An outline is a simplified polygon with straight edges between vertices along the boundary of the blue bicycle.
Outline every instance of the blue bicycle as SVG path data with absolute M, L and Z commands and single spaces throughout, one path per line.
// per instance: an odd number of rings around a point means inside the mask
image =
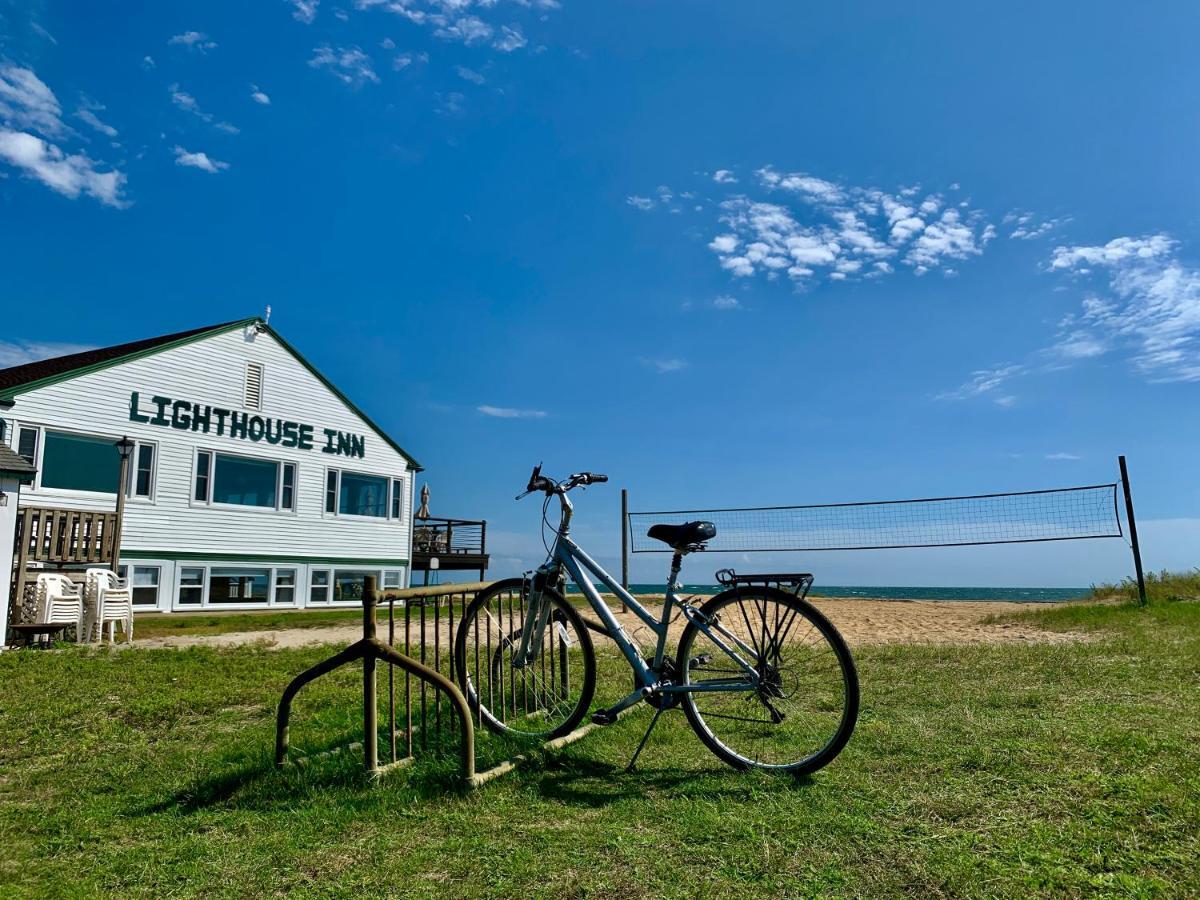
M 734 586 L 697 606 L 679 597 L 679 575 L 684 556 L 703 549 L 717 531 L 709 521 L 652 525 L 647 534 L 674 550 L 662 611 L 655 617 L 572 540 L 570 529 L 573 507 L 567 495 L 574 488 L 607 481 L 607 476 L 583 472 L 559 482 L 543 476 L 536 466 L 523 495 L 544 493 L 543 523 L 551 500 L 557 498 L 562 512 L 546 562 L 529 576 L 494 583 L 467 606 L 455 642 L 455 664 L 465 695 L 479 719 L 496 733 L 549 741 L 572 732 L 589 712 L 596 688 L 597 666 L 591 631 L 611 639 L 633 672 L 633 691 L 612 706 L 591 713 L 592 722 L 611 725 L 621 712 L 642 701 L 657 709 L 650 730 L 663 711 L 681 706 L 698 737 L 718 757 L 736 768 L 760 768 L 805 775 L 831 762 L 850 739 L 857 718 L 859 695 L 855 665 L 843 638 L 820 612 L 798 596 L 767 585 Z M 614 594 L 654 634 L 654 651 L 644 656 L 596 589 L 592 576 Z M 567 578 L 577 586 L 600 621 L 587 620 L 562 592 Z

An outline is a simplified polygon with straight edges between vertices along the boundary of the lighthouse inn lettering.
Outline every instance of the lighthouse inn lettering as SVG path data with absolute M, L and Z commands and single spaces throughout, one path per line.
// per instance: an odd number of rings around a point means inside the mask
M 130 394 L 129 421 L 188 431 L 209 434 L 306 450 L 319 448 L 322 453 L 353 458 L 365 458 L 365 437 L 324 427 L 318 434 L 315 426 L 154 395 L 143 410 L 138 391 Z

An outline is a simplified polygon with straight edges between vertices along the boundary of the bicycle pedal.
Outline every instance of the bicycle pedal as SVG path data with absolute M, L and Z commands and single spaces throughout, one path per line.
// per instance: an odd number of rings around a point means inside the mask
M 616 714 L 606 710 L 601 710 L 594 712 L 591 716 L 591 722 L 596 725 L 601 726 L 607 726 L 616 722 L 618 718 Z
M 698 656 L 690 658 L 688 664 L 689 671 L 708 664 L 712 658 L 711 654 L 702 654 Z

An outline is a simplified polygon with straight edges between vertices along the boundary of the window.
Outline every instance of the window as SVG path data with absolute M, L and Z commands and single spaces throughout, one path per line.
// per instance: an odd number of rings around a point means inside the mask
M 208 604 L 232 603 L 266 603 L 269 598 L 269 590 L 271 582 L 271 569 L 234 568 L 230 567 L 214 567 L 210 570 L 208 582 Z
M 295 511 L 295 494 L 296 466 L 292 463 L 284 463 L 282 467 L 280 501 L 280 509 Z
M 18 455 L 25 459 L 28 463 L 36 465 L 38 430 L 35 428 L 27 428 L 23 427 L 18 430 Z
M 126 482 L 126 495 L 132 497 L 151 498 L 153 493 L 155 447 L 153 444 L 137 442 Z
M 207 451 L 197 452 L 196 465 L 194 499 L 201 502 L 207 502 L 209 497 L 209 488 L 211 477 L 211 466 L 212 454 Z
M 120 474 L 120 458 L 112 439 L 46 430 L 42 456 L 41 475 L 41 487 L 102 493 L 116 493 Z
M 315 570 L 311 572 L 310 594 L 309 603 L 327 603 L 329 599 L 330 585 L 330 572 L 327 570 Z
M 263 389 L 264 367 L 262 363 L 254 362 L 247 362 L 245 370 L 244 393 L 244 406 L 249 409 L 256 410 L 262 410 Z
M 397 570 L 383 571 L 382 580 L 382 587 L 386 589 L 398 589 L 402 587 L 401 577 L 402 573 Z
M 203 599 L 204 581 L 204 569 L 200 567 L 181 567 L 180 572 L 180 582 L 178 598 L 179 605 L 201 605 Z
M 378 576 L 378 571 L 348 570 L 336 570 L 334 581 L 334 601 L 348 601 L 361 602 L 363 594 L 364 580 L 368 575 Z
M 6 442 L 7 436 L 7 431 L 8 425 L 7 421 L 0 417 L 0 442 Z
M 160 568 L 156 566 L 134 566 L 131 584 L 133 601 L 135 605 L 157 606 L 160 574 Z M 122 576 L 127 571 L 127 567 L 122 566 Z
M 199 451 L 196 456 L 193 497 L 196 502 L 294 511 L 296 504 L 297 464 L 204 451 Z
M 385 476 L 364 474 L 330 469 L 326 475 L 325 508 L 326 514 L 399 519 L 403 510 L 403 482 L 398 479 L 390 479 Z
M 381 476 L 374 476 L 348 472 L 341 472 L 340 480 L 338 511 L 339 515 L 350 515 L 386 518 L 387 512 L 388 479 Z
M 403 508 L 403 482 L 397 479 L 392 481 L 391 516 L 394 519 L 400 520 Z
M 337 508 L 338 477 L 339 473 L 335 470 L 331 470 L 327 472 L 326 485 L 325 511 L 331 514 L 335 513 Z
M 295 597 L 296 573 L 295 569 L 275 569 L 275 593 L 274 600 L 275 604 L 293 605 Z
M 216 454 L 213 480 L 212 503 L 275 508 L 277 503 L 278 463 L 272 461 Z

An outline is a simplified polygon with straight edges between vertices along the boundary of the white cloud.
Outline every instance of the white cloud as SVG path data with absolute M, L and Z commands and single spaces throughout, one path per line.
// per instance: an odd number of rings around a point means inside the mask
M 707 244 L 730 277 L 747 278 L 761 275 L 771 281 L 785 275 L 798 284 L 809 284 L 821 276 L 833 281 L 880 278 L 895 273 L 897 259 L 918 275 L 940 268 L 948 278 L 958 272 L 946 264 L 980 255 L 997 232 L 980 211 L 965 207 L 946 208 L 941 193 L 922 194 L 915 185 L 892 192 L 836 183 L 805 172 L 782 172 L 766 165 L 755 172 L 755 186 L 771 195 L 770 201 L 753 196 L 754 191 L 729 195 L 717 204 L 720 229 Z M 676 213 L 683 210 L 670 205 L 674 196 L 661 188 L 657 202 L 635 194 L 627 201 L 647 211 L 660 203 Z M 710 177 L 713 183 L 726 185 L 737 182 L 730 169 L 718 169 Z M 690 209 L 703 212 L 704 206 L 691 204 Z
M 93 345 L 54 342 L 15 340 L 17 341 L 0 340 L 0 369 L 82 352 L 95 349 Z
M 1049 268 L 1104 282 L 1108 297 L 1087 296 L 1082 303 L 1080 315 L 1068 317 L 1061 325 L 1059 340 L 1053 349 L 1065 357 L 1078 359 L 1099 355 L 1115 347 L 1128 350 L 1135 368 L 1155 382 L 1200 381 L 1200 269 L 1179 259 L 1178 244 L 1165 233 L 1142 237 L 1118 237 L 1102 245 L 1058 246 L 1053 252 Z
M 679 371 L 687 367 L 689 364 L 686 360 L 679 358 L 666 358 L 662 359 L 647 359 L 642 361 L 654 368 L 658 373 L 663 374 Z
M 217 121 L 213 115 L 203 110 L 192 95 L 182 90 L 179 84 L 173 83 L 167 87 L 173 104 L 179 108 L 193 115 L 217 129 L 230 134 L 237 134 L 241 131 L 236 126 L 224 121 Z
M 1053 453 L 1045 454 L 1045 459 L 1055 461 L 1076 461 L 1082 459 L 1082 457 L 1075 454 L 1063 452 L 1057 452 Z
M 493 43 L 494 47 L 502 52 L 509 53 L 526 46 L 528 42 L 518 24 L 501 26 L 500 34 Z
M 196 31 L 188 31 L 173 36 L 167 41 L 168 45 L 180 45 L 199 52 L 206 52 L 217 47 L 217 43 L 209 38 L 207 34 Z
M 716 309 L 721 310 L 732 310 L 741 308 L 743 306 L 738 299 L 734 297 L 726 295 L 716 297 L 712 302 L 712 306 Z
M 1010 408 L 1015 405 L 1017 398 L 1012 395 L 1003 395 L 995 398 L 993 402 L 1002 408 Z
M 155 60 L 149 55 L 144 55 L 142 62 L 142 67 L 147 70 L 154 70 L 157 66 Z
M 1128 263 L 1143 263 L 1163 258 L 1173 251 L 1174 243 L 1167 235 L 1158 234 L 1143 238 L 1122 237 L 1116 238 L 1101 246 L 1059 246 L 1054 249 L 1050 265 L 1052 269 L 1088 271 L 1087 266 L 1122 266 Z
M 293 7 L 292 17 L 305 24 L 310 24 L 315 20 L 320 2 L 320 0 L 287 0 Z
M 76 117 L 87 124 L 98 132 L 110 138 L 118 137 L 118 129 L 102 121 L 95 113 L 105 111 L 104 105 L 90 102 L 85 100 L 76 111 Z
M 380 80 L 374 70 L 371 58 L 357 46 L 334 48 L 327 44 L 314 48 L 314 57 L 307 62 L 311 68 L 325 68 L 345 84 L 357 87 L 368 81 L 379 84 Z
M 13 128 L 33 130 L 49 137 L 60 137 L 68 131 L 61 121 L 61 107 L 52 90 L 30 69 L 3 62 L 0 66 L 0 119 Z
M 228 163 L 213 159 L 203 152 L 189 152 L 177 144 L 174 148 L 176 164 L 180 166 L 196 168 L 211 174 L 215 174 L 230 167 Z
M 964 400 L 992 393 L 1011 379 L 1025 374 L 1029 371 L 1025 365 L 1011 363 L 987 369 L 976 370 L 968 381 L 955 390 L 939 394 L 935 399 L 944 400 Z
M 474 70 L 464 66 L 460 65 L 455 68 L 458 76 L 464 80 L 468 81 L 477 85 L 483 85 L 486 81 L 485 77 Z
M 541 410 L 511 408 L 486 405 L 479 405 L 476 409 L 480 413 L 486 416 L 498 418 L 522 419 L 533 418 L 547 418 L 548 412 Z
M 640 210 L 650 210 L 656 205 L 653 199 L 636 195 L 632 195 L 626 198 L 626 203 Z
M 448 41 L 459 41 L 468 46 L 486 41 L 492 37 L 493 29 L 490 25 L 474 15 L 467 15 L 456 19 L 452 22 L 437 28 L 434 32 L 434 36 Z
M 263 105 L 270 105 L 271 101 L 269 96 L 255 85 L 251 85 L 251 98 L 257 103 Z
M 1041 219 L 1032 212 L 1020 210 L 1012 210 L 1003 217 L 1003 224 L 1012 228 L 1008 236 L 1013 239 L 1028 240 L 1038 239 L 1058 229 L 1072 221 L 1070 217 L 1060 217 L 1045 219 Z
M 0 127 L 0 159 L 57 192 L 72 199 L 85 195 L 95 198 L 103 204 L 120 208 L 127 205 L 122 195 L 126 179 L 124 174 L 116 170 L 100 171 L 100 164 L 83 154 L 68 154 L 56 146 L 35 135 Z

